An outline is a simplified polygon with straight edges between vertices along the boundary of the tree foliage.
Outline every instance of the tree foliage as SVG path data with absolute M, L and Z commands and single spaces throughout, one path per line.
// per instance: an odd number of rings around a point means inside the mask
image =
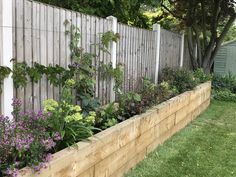
M 106 17 L 111 15 L 117 17 L 119 21 L 123 23 L 132 25 L 145 28 L 149 28 L 147 23 L 148 19 L 144 14 L 143 16 L 143 11 L 146 7 L 151 5 L 159 1 L 157 0 L 37 0 L 37 1 L 57 6 L 73 10 L 92 15 L 95 15 L 101 17 Z
M 230 28 L 233 24 L 236 18 L 236 13 L 235 9 L 236 1 L 234 0 L 177 0 L 161 0 L 161 6 L 165 12 L 167 12 L 179 20 L 179 26 L 186 29 L 189 48 L 189 52 L 191 57 L 192 64 L 194 69 L 201 67 L 204 68 L 205 72 L 210 72 L 213 65 L 215 56 L 221 45 Z
M 224 42 L 231 41 L 236 39 L 236 26 L 232 26 L 228 32 L 224 39 Z

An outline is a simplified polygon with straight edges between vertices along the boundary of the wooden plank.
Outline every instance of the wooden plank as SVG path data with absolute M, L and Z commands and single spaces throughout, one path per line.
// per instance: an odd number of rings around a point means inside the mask
M 49 6 L 47 8 L 47 66 L 52 65 L 53 65 L 53 56 L 54 58 L 53 54 L 54 50 L 53 52 L 53 23 L 54 25 L 53 19 L 54 21 L 53 16 L 53 8 Z M 49 99 L 53 99 L 53 86 L 49 83 L 51 82 L 47 81 L 47 98 Z M 61 50 L 63 50 L 62 47 Z
M 82 19 L 81 28 L 81 43 L 82 41 L 81 46 L 85 51 L 86 53 L 86 39 L 87 35 L 86 37 L 87 31 L 86 14 L 85 16 L 85 14 L 81 14 L 81 19 L 82 17 L 81 21 Z
M 136 55 L 135 56 L 136 48 L 136 39 L 135 41 L 136 37 L 135 29 L 133 26 L 132 31 L 132 39 L 131 43 L 133 51 L 132 49 L 132 66 L 131 64 L 132 68 L 132 89 L 133 91 L 137 90 L 135 88 L 136 79 L 135 75 L 135 71 L 136 67 L 135 69 Z
M 123 44 L 125 47 L 123 51 L 124 65 L 124 93 L 128 92 L 127 91 L 127 81 L 128 77 L 127 70 L 127 47 L 126 43 L 127 44 L 126 27 L 125 25 L 122 25 L 123 29 L 122 34 L 123 34 L 122 38 L 123 36 Z
M 102 104 L 104 104 L 104 83 L 103 79 L 99 78 L 99 98 Z M 101 34 L 103 31 L 103 20 L 101 19 L 99 19 L 98 28 L 99 28 L 98 31 L 99 39 L 99 43 L 101 40 Z M 99 51 L 99 63 L 102 62 L 104 62 L 103 58 L 104 56 L 104 52 L 100 50 L 100 49 L 97 49 L 101 51 Z
M 64 32 L 62 31 L 61 30 L 61 34 L 62 38 L 64 36 L 66 37 L 65 40 L 66 57 L 64 58 L 61 57 L 61 61 L 60 59 L 61 65 L 62 67 L 67 68 L 68 64 L 72 63 L 71 62 L 71 52 L 70 47 L 71 37 L 70 33 L 68 36 L 67 34 L 66 36 L 65 31 Z M 68 31 L 71 32 L 72 24 L 72 15 L 71 11 L 66 11 L 66 19 L 71 23 L 67 25 L 66 26 L 65 30 Z M 61 22 L 62 24 L 62 21 Z
M 46 6 L 40 4 L 40 38 L 40 64 L 44 65 L 44 67 L 47 63 L 47 42 L 46 25 L 46 20 L 47 22 L 46 13 Z M 44 75 L 41 80 L 40 83 L 40 106 L 41 104 L 40 108 L 42 108 L 42 102 L 47 99 L 47 80 L 45 75 Z
M 91 28 L 90 37 L 90 53 L 94 55 L 96 55 L 96 33 L 95 35 L 96 31 L 96 18 L 92 16 L 91 17 L 90 24 Z M 97 91 L 96 85 L 97 87 L 96 80 L 96 76 L 98 73 L 96 69 L 96 57 L 93 57 L 92 61 L 92 65 L 95 69 L 95 70 L 93 77 L 94 81 L 95 79 L 94 90 L 94 95 L 95 93 L 94 97 L 96 97 L 96 89 Z
M 86 51 L 86 52 L 90 53 L 90 47 L 91 43 L 90 45 L 91 30 L 91 18 L 88 14 L 86 17 L 86 26 L 87 24 L 86 29 L 86 49 L 85 47 Z
M 128 77 L 128 91 L 131 91 L 131 78 L 132 80 L 131 75 L 132 71 L 131 69 L 131 65 L 130 67 L 131 63 L 131 37 L 132 31 L 131 33 L 131 28 L 127 27 L 127 35 L 128 33 L 127 38 L 127 51 L 128 49 L 127 54 L 128 54 L 127 57 L 127 63 L 128 73 L 127 71 Z
M 60 28 L 59 26 L 60 31 L 59 35 L 60 47 L 59 45 L 60 49 L 59 54 L 60 54 L 59 59 L 60 66 L 64 67 L 66 66 L 67 54 L 66 55 L 67 51 L 67 45 L 66 41 L 69 35 L 70 37 L 70 34 L 68 34 L 66 36 L 66 29 L 67 31 L 70 27 L 71 26 L 70 19 L 69 20 L 66 12 L 64 9 L 59 9 L 59 13 L 60 17 L 59 24 Z M 67 23 L 68 20 L 68 25 Z
M 23 62 L 24 60 L 24 30 L 23 32 L 24 24 L 24 1 L 20 0 L 16 0 L 16 35 L 16 58 L 17 62 Z M 24 88 L 18 88 L 17 90 L 17 94 L 16 94 L 18 98 L 22 100 L 23 106 L 23 110 L 25 110 L 25 102 L 24 95 L 25 93 Z
M 16 59 L 16 0 L 13 0 L 12 4 L 13 2 L 13 30 L 12 28 L 13 36 L 12 34 L 13 42 L 13 58 Z M 14 87 L 14 91 L 13 94 L 15 98 L 17 94 L 17 91 Z
M 3 39 L 2 37 L 3 33 L 2 35 L 3 30 L 2 29 L 3 21 L 2 17 L 3 19 L 2 14 L 3 16 L 2 11 L 3 13 L 2 8 L 3 8 L 2 5 L 2 0 L 0 3 L 0 66 L 2 66 L 3 60 L 2 52 L 3 50 L 3 45 L 2 41 Z M 1 106 L 2 100 L 2 93 L 0 93 L 0 116 L 2 113 L 2 104 Z M 0 86 L 2 90 L 2 85 L 0 85 Z M 14 12 L 13 13 L 14 15 Z M 14 20 L 14 17 L 13 18 Z
M 54 65 L 58 64 L 59 66 L 60 62 L 60 10 L 58 8 L 54 8 L 54 16 L 53 27 L 54 31 L 53 36 L 53 42 L 54 46 L 53 44 L 54 50 L 53 48 L 54 54 L 54 58 L 53 56 L 54 62 L 53 60 Z M 54 87 L 54 99 L 58 100 L 59 98 L 59 91 L 60 93 L 59 87 Z
M 25 59 L 26 63 L 30 66 L 32 66 L 32 37 L 32 2 L 28 1 L 25 1 L 24 4 L 24 47 Z M 33 86 L 31 81 L 29 77 L 28 76 L 28 80 L 27 85 L 25 89 L 25 106 L 26 110 L 32 110 L 33 108 L 33 98 L 32 100 L 33 94 Z
M 104 80 L 103 86 L 104 88 L 104 104 L 108 104 L 110 99 L 110 80 L 106 80 L 108 79 Z M 104 19 L 103 22 L 103 29 L 104 27 L 102 34 L 103 34 L 111 30 L 109 27 L 109 21 L 106 19 Z M 109 64 L 111 61 L 111 56 L 110 52 L 109 55 L 108 52 L 104 52 L 104 56 L 103 56 L 104 58 L 103 59 L 104 63 Z M 108 49 L 109 53 L 111 50 L 110 45 L 109 45 Z
M 100 52 L 99 53 L 99 49 L 96 45 L 95 47 L 95 56 L 96 54 L 95 62 L 95 66 L 97 71 L 96 76 L 96 82 L 95 86 L 96 84 L 95 96 L 100 99 L 100 86 L 99 82 L 100 80 L 99 76 L 100 72 L 98 70 L 100 60 L 99 62 L 99 56 L 98 56 Z M 95 20 L 95 43 L 98 44 L 99 44 L 100 40 L 99 33 L 99 18 L 96 17 Z
M 39 63 L 40 55 L 40 33 L 39 29 L 40 23 L 40 6 L 38 3 L 34 2 L 32 2 L 33 4 L 32 6 L 33 10 L 32 25 L 33 30 L 32 35 L 32 43 L 33 47 L 32 48 L 33 62 L 35 62 Z M 36 110 L 40 109 L 40 90 L 39 83 L 33 83 L 33 104 L 34 110 Z

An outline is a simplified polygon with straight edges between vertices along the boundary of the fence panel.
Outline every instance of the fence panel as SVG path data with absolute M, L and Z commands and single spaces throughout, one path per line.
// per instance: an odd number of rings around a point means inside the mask
M 84 48 L 84 51 L 94 55 L 93 64 L 96 68 L 94 78 L 96 82 L 95 87 L 95 95 L 104 105 L 110 101 L 111 84 L 109 80 L 103 80 L 98 69 L 101 62 L 106 64 L 111 62 L 111 55 L 99 49 L 99 45 L 94 45 L 100 43 L 102 34 L 111 30 L 112 22 L 109 20 L 80 13 L 28 0 L 13 0 L 13 57 L 19 62 L 25 62 L 31 66 L 36 62 L 48 66 L 57 64 L 66 68 L 72 63 L 70 46 L 71 36 L 66 32 L 72 30 L 72 25 L 79 27 L 81 34 L 81 39 L 78 47 Z M 141 86 L 142 77 L 147 77 L 154 81 L 155 76 L 157 49 L 157 33 L 153 31 L 138 28 L 118 23 L 117 30 L 120 35 L 120 39 L 117 44 L 117 64 L 121 63 L 124 67 L 124 73 L 123 92 L 139 90 Z M 32 83 L 29 78 L 26 88 L 18 88 L 14 90 L 14 95 L 23 100 L 24 110 L 38 109 L 42 108 L 42 101 L 46 99 L 51 98 L 58 100 L 61 88 L 52 86 L 44 76 L 38 83 Z M 181 49 L 181 35 L 176 33 L 161 29 L 160 65 L 159 71 L 167 66 L 171 67 L 175 67 L 179 66 Z M 2 57 L 1 47 L 2 43 L 0 43 L 0 65 Z M 2 28 L 0 28 L 0 41 L 2 41 Z M 0 23 L 1 25 L 2 15 L 0 10 Z M 1 101 L 0 103 L 0 113 L 1 111 Z M 65 23 L 66 21 L 70 24 Z
M 0 66 L 2 66 L 3 61 L 3 57 L 2 53 L 3 49 L 2 47 L 3 43 L 2 40 L 3 42 L 2 33 L 2 27 L 1 27 L 3 23 L 2 18 L 3 14 L 2 13 L 2 0 L 0 3 Z M 2 93 L 0 93 L 0 115 L 2 112 Z
M 93 45 L 100 42 L 102 33 L 109 31 L 110 25 L 110 21 L 105 19 L 95 17 L 48 5 L 32 1 L 24 0 L 13 0 L 13 16 L 15 27 L 13 30 L 13 36 L 14 48 L 13 55 L 17 62 L 21 62 L 25 61 L 30 66 L 35 62 L 48 66 L 57 64 L 66 68 L 71 62 L 71 54 L 70 47 L 71 35 L 65 33 L 72 30 L 72 25 L 79 27 L 81 34 L 80 46 L 84 48 L 84 52 L 96 54 L 93 64 L 95 65 L 97 70 L 100 62 L 106 63 L 110 62 L 110 55 L 99 50 L 99 46 Z M 23 100 L 25 106 L 24 109 L 41 109 L 42 101 L 49 98 L 53 98 L 58 100 L 61 88 L 53 87 L 44 76 L 39 83 L 33 83 L 29 80 L 25 88 L 18 88 L 14 91 L 14 95 Z M 109 85 L 109 81 L 103 81 L 98 77 L 99 73 L 96 72 L 96 76 L 93 77 L 96 79 L 96 96 L 101 100 L 103 104 L 109 102 L 110 94 Z M 70 22 L 66 25 L 66 21 Z
M 117 64 L 123 64 L 124 68 L 124 80 L 123 89 L 125 92 L 130 91 L 134 91 L 139 89 L 141 85 L 141 81 L 142 77 L 146 77 L 150 78 L 154 81 L 155 65 L 156 47 L 155 45 L 156 33 L 143 29 L 132 27 L 118 23 L 118 32 L 120 35 L 120 39 L 117 45 Z
M 159 71 L 161 72 L 162 69 L 166 67 L 179 67 L 180 65 L 181 46 L 181 35 L 173 32 L 168 31 L 164 29 L 161 29 L 161 36 L 160 55 L 160 62 Z

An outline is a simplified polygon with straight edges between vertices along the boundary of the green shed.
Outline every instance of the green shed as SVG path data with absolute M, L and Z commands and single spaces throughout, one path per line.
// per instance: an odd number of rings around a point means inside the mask
M 215 74 L 224 75 L 229 73 L 230 72 L 235 75 L 236 75 L 236 38 L 235 40 L 225 43 L 222 45 L 216 56 L 214 64 L 214 72 Z

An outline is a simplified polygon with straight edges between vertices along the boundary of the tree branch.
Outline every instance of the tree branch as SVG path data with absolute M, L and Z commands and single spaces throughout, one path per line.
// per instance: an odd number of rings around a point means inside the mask
M 174 12 L 173 12 L 167 7 L 164 5 L 163 0 L 161 3 L 161 7 L 162 7 L 174 17 L 182 20 L 186 20 L 181 16 L 176 15 Z

